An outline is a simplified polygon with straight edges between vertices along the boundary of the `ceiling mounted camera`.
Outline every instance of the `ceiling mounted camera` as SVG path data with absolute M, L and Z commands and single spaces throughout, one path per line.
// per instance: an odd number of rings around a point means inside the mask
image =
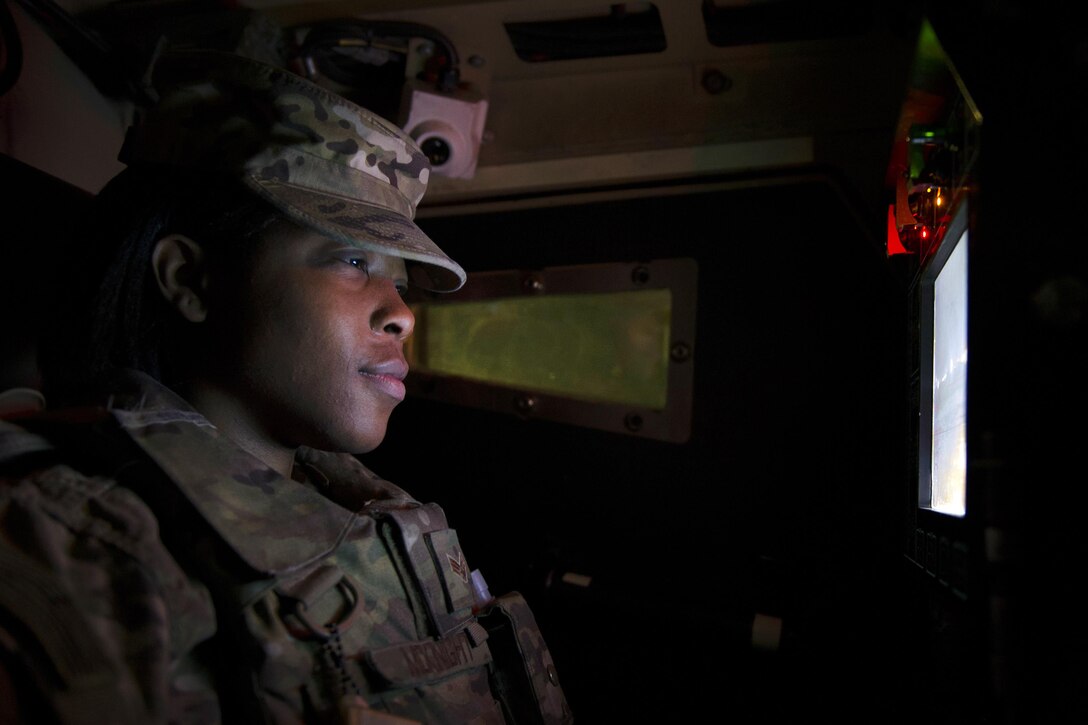
M 475 173 L 488 105 L 487 101 L 477 94 L 461 89 L 451 92 L 442 92 L 418 82 L 410 82 L 405 89 L 402 128 L 413 138 L 430 161 L 434 173 L 453 178 L 472 178 Z

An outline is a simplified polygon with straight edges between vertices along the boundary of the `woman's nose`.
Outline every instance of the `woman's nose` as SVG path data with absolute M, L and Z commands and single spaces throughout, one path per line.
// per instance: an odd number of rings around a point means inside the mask
M 382 289 L 382 302 L 374 312 L 372 320 L 372 329 L 394 335 L 399 340 L 406 340 L 414 332 L 415 318 L 410 308 L 402 297 L 395 283 L 391 280 L 383 279 L 381 283 Z

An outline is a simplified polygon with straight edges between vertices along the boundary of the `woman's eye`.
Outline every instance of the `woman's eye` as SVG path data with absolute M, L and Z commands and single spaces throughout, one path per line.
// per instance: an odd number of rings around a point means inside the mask
M 399 296 L 403 299 L 407 297 L 408 293 L 408 286 L 404 284 L 397 284 L 396 289 Z
M 366 259 L 361 257 L 350 257 L 343 260 L 348 264 L 364 272 L 368 272 L 368 265 Z

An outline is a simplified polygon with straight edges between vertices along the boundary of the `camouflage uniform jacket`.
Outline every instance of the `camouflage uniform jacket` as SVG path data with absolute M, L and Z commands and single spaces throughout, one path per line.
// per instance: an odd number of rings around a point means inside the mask
M 175 394 L 142 377 L 130 392 L 116 395 L 108 408 L 0 420 L 0 652 L 18 664 L 18 693 L 35 692 L 66 723 L 357 722 L 568 722 L 571 718 L 549 653 L 523 599 L 515 593 L 485 602 L 474 596 L 471 575 L 455 534 L 438 505 L 419 503 L 347 455 L 300 449 L 295 469 L 306 484 L 283 478 L 231 442 Z

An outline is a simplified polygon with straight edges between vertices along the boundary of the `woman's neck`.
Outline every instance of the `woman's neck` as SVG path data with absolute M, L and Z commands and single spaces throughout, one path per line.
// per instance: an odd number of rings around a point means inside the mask
M 221 387 L 207 381 L 191 381 L 179 391 L 194 408 L 208 419 L 223 434 L 244 450 L 257 458 L 270 468 L 286 478 L 291 478 L 297 449 L 277 442 L 252 409 L 237 397 Z

